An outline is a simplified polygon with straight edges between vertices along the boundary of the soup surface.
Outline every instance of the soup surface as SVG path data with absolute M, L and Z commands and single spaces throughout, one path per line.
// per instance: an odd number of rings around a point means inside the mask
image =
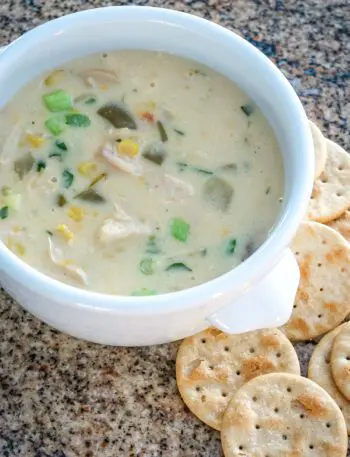
M 16 254 L 39 271 L 72 285 L 106 293 L 126 295 L 143 295 L 169 292 L 197 285 L 228 271 L 246 259 L 266 238 L 278 216 L 283 188 L 283 162 L 274 134 L 261 112 L 235 84 L 219 74 L 194 62 L 166 54 L 142 51 L 120 51 L 90 56 L 70 63 L 31 82 L 0 112 L 0 239 Z

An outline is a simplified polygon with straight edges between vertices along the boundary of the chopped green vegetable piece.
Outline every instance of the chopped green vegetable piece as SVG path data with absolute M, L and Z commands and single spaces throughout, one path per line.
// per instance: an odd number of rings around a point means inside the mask
M 197 69 L 191 69 L 190 71 L 190 75 L 194 75 L 207 76 L 207 75 L 204 71 Z
M 178 129 L 174 128 L 174 130 L 178 135 L 183 136 L 186 134 L 182 131 Z
M 158 245 L 155 235 L 152 235 L 148 237 L 146 252 L 149 254 L 157 254 L 161 253 L 161 250 Z
M 142 289 L 135 291 L 132 294 L 132 296 L 148 296 L 157 295 L 157 291 L 155 290 L 151 290 L 146 288 L 142 288 Z
M 62 117 L 58 115 L 49 118 L 45 121 L 45 125 L 50 132 L 54 135 L 57 136 L 64 131 L 64 123 Z
M 46 230 L 46 232 L 49 236 L 53 236 L 53 232 L 49 230 Z
M 30 152 L 28 152 L 23 156 L 15 161 L 14 164 L 14 170 L 18 175 L 21 180 L 22 180 L 25 175 L 30 172 L 35 162 L 34 158 Z
M 3 206 L 5 207 L 0 208 L 0 219 L 3 220 L 7 218 L 8 216 L 9 211 L 9 207 L 7 206 Z
M 265 193 L 267 195 L 270 193 L 271 189 L 270 185 L 269 187 L 266 188 Z
M 146 146 L 143 152 L 142 151 L 142 156 L 146 159 L 152 162 L 157 165 L 162 165 L 163 162 L 166 156 L 166 152 L 161 144 L 157 145 L 158 144 L 152 144 L 147 146 Z
M 67 201 L 66 197 L 63 194 L 59 194 L 57 197 L 57 204 L 59 207 L 63 207 L 67 202 Z
M 168 136 L 164 127 L 161 121 L 157 121 L 157 123 L 156 123 L 160 137 L 161 141 L 163 142 L 167 142 L 168 140 Z
M 101 173 L 101 174 L 95 177 L 92 181 L 89 186 L 89 189 L 93 188 L 96 184 L 102 180 L 108 179 L 107 178 L 107 173 Z
M 75 196 L 74 198 L 93 203 L 103 203 L 106 201 L 105 198 L 98 193 L 93 189 L 89 188 L 89 189 L 83 191 Z
M 46 164 L 43 160 L 39 160 L 37 163 L 36 168 L 37 172 L 40 172 L 46 168 Z
M 65 169 L 62 174 L 63 183 L 63 187 L 66 188 L 70 188 L 73 183 L 74 179 L 74 175 L 67 169 Z
M 177 270 L 182 270 L 192 272 L 193 270 L 184 263 L 182 262 L 177 262 L 170 264 L 166 269 L 166 271 Z
M 68 110 L 73 107 L 72 100 L 71 96 L 65 91 L 60 89 L 52 92 L 43 96 L 43 101 L 47 108 L 52 112 L 60 112 Z
M 97 114 L 109 121 L 115 128 L 128 128 L 132 130 L 138 129 L 136 123 L 131 114 L 130 114 L 123 108 L 117 104 L 112 102 L 104 105 L 97 111 Z
M 56 140 L 55 142 L 55 146 L 59 149 L 63 151 L 67 151 L 67 146 L 64 142 L 60 140 Z
M 93 94 L 85 93 L 81 95 L 77 97 L 76 97 L 74 101 L 77 103 L 79 103 L 81 102 L 88 105 L 91 104 L 95 103 L 97 100 L 97 99 Z
M 87 99 L 84 103 L 88 105 L 91 104 L 96 103 L 97 100 L 96 97 L 91 97 Z
M 216 209 L 222 211 L 226 211 L 230 205 L 233 195 L 233 189 L 231 185 L 224 180 L 218 177 L 213 176 L 207 180 L 204 186 L 203 193 L 205 200 L 212 206 Z
M 208 170 L 194 166 L 188 164 L 184 162 L 177 162 L 177 166 L 179 167 L 179 171 L 189 170 L 193 171 L 206 175 L 212 175 L 215 173 L 212 171 Z
M 50 153 L 49 154 L 48 158 L 55 158 L 55 157 L 60 161 L 62 161 L 65 154 L 64 155 L 64 151 L 54 151 Z
M 180 218 L 173 218 L 171 222 L 171 235 L 177 240 L 182 242 L 186 242 L 189 234 L 190 228 L 190 224 L 185 221 L 184 219 Z
M 65 115 L 65 123 L 70 126 L 75 127 L 86 127 L 90 126 L 91 122 L 88 116 L 78 113 L 70 113 Z
M 244 114 L 248 117 L 252 115 L 254 111 L 254 109 L 253 105 L 247 104 L 245 105 L 243 105 L 240 107 Z
M 142 273 L 146 275 L 151 275 L 154 273 L 153 266 L 153 262 L 152 258 L 144 258 L 146 259 L 142 259 L 139 265 L 139 268 Z
M 226 253 L 230 255 L 234 254 L 236 249 L 237 241 L 237 240 L 233 238 L 228 241 L 226 247 Z

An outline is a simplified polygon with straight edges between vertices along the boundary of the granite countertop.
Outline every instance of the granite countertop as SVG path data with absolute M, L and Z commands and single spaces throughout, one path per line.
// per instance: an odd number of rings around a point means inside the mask
M 0 294 L 0 457 L 161 457 L 222 457 L 219 434 L 198 421 L 183 404 L 177 392 L 175 380 L 175 357 L 178 343 L 155 347 L 134 349 L 105 347 L 77 340 L 53 330 L 24 311 L 1 289 Z M 291 82 L 298 93 L 310 118 L 317 121 L 324 133 L 350 151 L 349 125 L 350 121 L 350 51 L 349 47 L 350 7 L 349 0 L 142 0 L 113 2 L 101 0 L 0 0 L 0 45 L 4 45 L 38 24 L 73 11 L 112 4 L 129 4 L 162 6 L 193 13 L 204 17 L 236 31 L 250 41 L 275 62 Z M 304 372 L 314 342 L 297 346 Z

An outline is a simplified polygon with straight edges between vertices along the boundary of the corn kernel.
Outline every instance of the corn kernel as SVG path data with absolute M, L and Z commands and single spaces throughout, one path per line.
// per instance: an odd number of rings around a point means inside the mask
M 79 222 L 83 220 L 85 215 L 84 212 L 83 208 L 76 206 L 71 206 L 68 210 L 68 215 L 70 218 L 76 222 Z
M 34 134 L 27 134 L 26 138 L 29 143 L 34 147 L 37 148 L 41 147 L 45 140 L 45 139 L 43 136 Z
M 97 167 L 97 165 L 93 162 L 83 162 L 78 166 L 78 170 L 81 175 L 85 177 L 91 177 L 95 174 Z
M 101 84 L 100 86 L 100 90 L 104 91 L 108 90 L 108 85 L 106 84 Z
M 67 241 L 71 241 L 73 239 L 74 235 L 72 231 L 64 224 L 61 224 L 57 226 L 56 231 L 64 237 Z
M 139 151 L 139 144 L 134 141 L 129 139 L 125 139 L 120 142 L 118 146 L 118 151 L 121 155 L 125 155 L 131 157 L 136 157 Z

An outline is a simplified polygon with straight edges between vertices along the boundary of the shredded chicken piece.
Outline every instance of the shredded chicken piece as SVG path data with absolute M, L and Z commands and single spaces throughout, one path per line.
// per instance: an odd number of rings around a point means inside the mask
M 164 178 L 166 193 L 170 199 L 174 200 L 175 199 L 183 199 L 194 195 L 194 189 L 192 185 L 178 178 L 168 174 L 164 174 Z
M 101 155 L 113 166 L 127 173 L 137 176 L 142 176 L 142 166 L 140 162 L 140 154 L 135 157 L 130 157 L 126 155 L 122 156 L 116 150 L 111 143 L 106 143 L 103 147 L 101 151 Z
M 91 87 L 96 87 L 100 85 L 106 85 L 115 84 L 119 83 L 119 79 L 115 72 L 110 70 L 102 69 L 90 69 L 82 71 L 78 74 L 84 81 L 86 86 Z
M 73 279 L 79 282 L 84 285 L 88 285 L 88 278 L 86 272 L 80 267 L 72 263 L 64 258 L 62 250 L 53 244 L 52 240 L 48 237 L 49 247 L 49 255 L 51 259 L 54 264 L 60 267 Z
M 98 240 L 105 245 L 125 239 L 134 236 L 148 236 L 152 233 L 150 227 L 135 219 L 129 216 L 119 205 L 115 204 L 116 213 L 113 217 L 105 219 L 98 233 Z

